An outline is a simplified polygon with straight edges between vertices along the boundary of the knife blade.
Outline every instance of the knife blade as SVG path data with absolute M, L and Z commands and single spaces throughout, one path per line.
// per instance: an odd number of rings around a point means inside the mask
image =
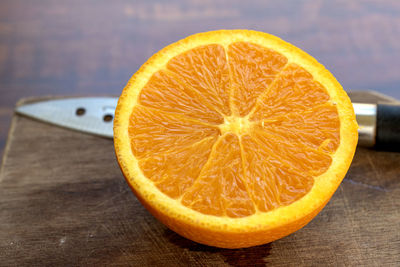
M 114 114 L 118 99 L 114 97 L 81 97 L 74 98 L 44 101 L 22 105 L 16 108 L 17 113 L 23 115 L 59 126 L 87 133 L 109 138 L 113 138 L 113 122 Z M 374 147 L 389 150 L 400 150 L 400 104 L 377 104 L 353 103 L 357 121 L 359 125 L 359 145 L 367 147 Z
M 59 99 L 53 100 L 36 102 L 36 103 L 22 105 L 16 108 L 16 113 L 49 123 L 78 131 L 105 137 L 109 138 L 113 138 L 113 122 L 114 114 L 118 99 L 114 97 L 80 97 L 78 98 Z

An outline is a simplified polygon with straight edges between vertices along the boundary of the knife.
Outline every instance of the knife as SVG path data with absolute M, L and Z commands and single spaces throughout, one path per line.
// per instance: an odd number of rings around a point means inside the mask
M 113 122 L 114 114 L 118 99 L 114 97 L 81 97 L 79 98 L 74 98 L 43 101 L 30 104 L 25 104 L 16 108 L 16 113 L 56 125 L 83 132 L 109 138 L 113 138 Z M 359 125 L 359 146 L 372 147 L 385 150 L 395 150 L 400 151 L 400 104 L 377 104 L 353 103 L 357 121 Z

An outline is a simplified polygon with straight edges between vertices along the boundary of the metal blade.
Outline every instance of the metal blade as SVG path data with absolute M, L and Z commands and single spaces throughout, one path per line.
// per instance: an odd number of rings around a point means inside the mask
M 23 105 L 16 108 L 17 113 L 46 122 L 71 129 L 110 138 L 113 138 L 113 124 L 114 114 L 118 99 L 113 97 L 84 97 L 80 98 L 75 98 L 46 101 Z

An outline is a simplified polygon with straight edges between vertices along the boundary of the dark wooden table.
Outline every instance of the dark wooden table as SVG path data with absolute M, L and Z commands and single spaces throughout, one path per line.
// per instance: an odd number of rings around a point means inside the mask
M 3 150 L 14 106 L 18 99 L 29 96 L 56 95 L 92 95 L 111 94 L 118 95 L 129 78 L 148 57 L 164 46 L 193 33 L 224 28 L 248 28 L 272 33 L 304 49 L 329 68 L 346 89 L 372 89 L 400 98 L 400 21 L 400 3 L 396 0 L 378 1 L 244 1 L 240 0 L 224 1 L 172 0 L 168 1 L 94 0 L 71 0 L 67 1 L 47 0 L 1 0 L 0 5 L 0 155 Z

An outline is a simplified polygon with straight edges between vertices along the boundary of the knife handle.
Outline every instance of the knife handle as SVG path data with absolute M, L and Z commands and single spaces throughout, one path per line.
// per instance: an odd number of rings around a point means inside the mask
M 400 104 L 377 104 L 376 139 L 376 148 L 381 149 L 395 151 L 400 151 Z

